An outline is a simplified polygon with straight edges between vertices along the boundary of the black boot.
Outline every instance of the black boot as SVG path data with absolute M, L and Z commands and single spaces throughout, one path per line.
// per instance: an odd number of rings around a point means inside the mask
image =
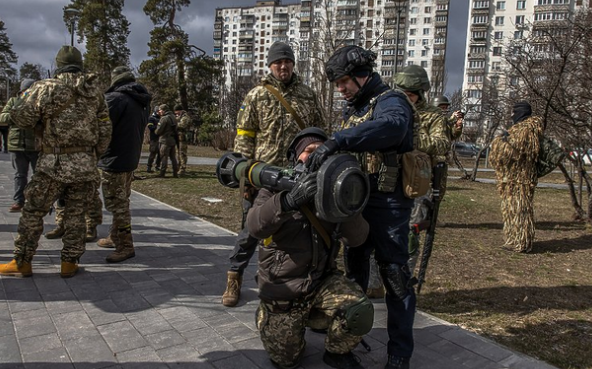
M 387 364 L 385 365 L 385 369 L 409 369 L 410 367 L 410 358 L 406 358 L 392 355 L 388 355 Z
M 364 369 L 360 364 L 360 359 L 350 351 L 350 352 L 343 354 L 339 354 L 331 353 L 328 351 L 326 349 L 323 358 L 324 363 L 334 368 L 343 369 Z

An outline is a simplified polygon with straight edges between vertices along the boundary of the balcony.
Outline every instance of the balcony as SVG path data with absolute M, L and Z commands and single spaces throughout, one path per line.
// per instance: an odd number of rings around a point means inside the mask
M 220 31 L 216 31 L 214 32 L 213 33 L 213 37 L 216 41 L 216 39 L 221 39 L 222 37 L 222 32 Z
M 252 30 L 245 30 L 239 32 L 239 39 L 253 39 L 255 34 L 256 33 Z

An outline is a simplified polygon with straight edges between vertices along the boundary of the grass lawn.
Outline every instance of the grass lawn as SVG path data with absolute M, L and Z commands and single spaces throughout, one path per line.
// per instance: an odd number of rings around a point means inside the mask
M 570 369 L 592 369 L 592 233 L 584 224 L 572 221 L 572 212 L 568 192 L 564 190 L 538 189 L 535 196 L 536 238 L 533 253 L 521 254 L 502 248 L 503 240 L 499 198 L 494 185 L 450 179 L 446 196 L 441 206 L 439 227 L 426 281 L 418 298 L 418 308 L 426 312 L 492 339 L 513 349 L 538 358 L 561 368 Z M 159 179 L 142 171 L 136 172 L 148 179 L 132 183 L 134 189 L 236 232 L 240 226 L 239 191 L 225 188 L 218 183 L 212 166 L 197 166 L 189 168 L 188 177 Z M 219 203 L 208 203 L 203 197 L 214 197 L 224 200 Z

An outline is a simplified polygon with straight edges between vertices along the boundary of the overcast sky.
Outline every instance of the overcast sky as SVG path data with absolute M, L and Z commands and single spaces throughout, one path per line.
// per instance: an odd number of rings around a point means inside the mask
M 61 46 L 70 44 L 70 34 L 63 22 L 63 7 L 71 2 L 64 0 L 0 0 L 0 18 L 5 24 L 7 34 L 13 46 L 13 50 L 18 56 L 18 65 L 28 62 L 42 65 L 46 69 L 52 67 L 55 55 Z M 189 35 L 191 43 L 203 49 L 211 56 L 213 50 L 213 21 L 216 7 L 245 6 L 253 6 L 257 0 L 193 0 L 190 6 L 178 15 L 177 22 Z M 468 0 L 451 0 L 448 45 L 446 56 L 446 65 L 448 73 L 447 93 L 451 93 L 461 87 L 465 48 L 468 10 Z M 131 64 L 137 67 L 145 58 L 148 50 L 149 32 L 154 26 L 142 10 L 145 0 L 126 0 L 124 14 L 131 24 L 128 42 L 131 53 Z M 295 0 L 289 0 L 282 3 L 295 3 Z M 84 47 L 75 43 L 84 52 Z

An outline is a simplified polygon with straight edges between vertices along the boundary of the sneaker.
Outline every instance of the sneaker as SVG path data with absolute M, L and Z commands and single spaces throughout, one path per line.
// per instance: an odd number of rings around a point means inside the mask
M 360 364 L 360 359 L 350 351 L 350 352 L 343 354 L 336 354 L 325 350 L 323 357 L 323 362 L 329 366 L 334 368 L 343 369 L 364 369 Z
M 385 369 L 409 369 L 410 367 L 410 358 L 406 358 L 393 355 L 388 355 L 387 364 L 385 365 Z
M 22 210 L 23 206 L 23 204 L 15 203 L 9 208 L 9 212 L 13 213 L 20 212 Z

